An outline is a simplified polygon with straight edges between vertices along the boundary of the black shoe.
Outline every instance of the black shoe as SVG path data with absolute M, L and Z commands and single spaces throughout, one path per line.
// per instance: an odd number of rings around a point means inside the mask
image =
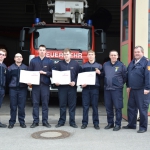
M 0 128 L 6 128 L 7 126 L 7 125 L 0 123 Z
M 8 128 L 11 129 L 15 126 L 10 124 L 9 124 Z
M 44 125 L 42 126 L 48 127 L 46 128 L 51 128 L 51 125 L 47 122 L 46 122 L 42 124 Z
M 118 125 L 114 125 L 116 126 L 113 128 L 113 131 L 117 131 L 121 129 L 122 128 Z
M 98 130 L 100 129 L 99 125 L 94 125 L 94 128 Z
M 106 125 L 104 129 L 109 129 L 114 127 L 114 125 L 112 124 L 108 124 L 107 127 Z
M 78 128 L 79 127 L 75 124 L 71 124 L 73 125 L 69 125 L 74 128 Z
M 81 127 L 81 129 L 84 129 L 88 126 L 84 124 L 83 124 Z
M 32 123 L 32 126 L 31 124 L 30 128 L 34 128 L 40 125 L 37 123 Z
M 26 125 L 24 124 L 20 124 L 20 127 L 25 128 L 26 128 Z
M 146 130 L 138 130 L 137 133 L 142 133 L 146 132 Z
M 58 124 L 54 126 L 57 128 L 58 128 L 62 126 L 64 126 L 64 124 L 59 124 L 58 122 Z
M 127 125 L 128 126 L 123 126 L 122 129 L 135 129 L 137 128 L 132 128 Z

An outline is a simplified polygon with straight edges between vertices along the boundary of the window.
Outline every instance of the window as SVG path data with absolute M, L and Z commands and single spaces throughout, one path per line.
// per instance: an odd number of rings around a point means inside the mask
M 126 7 L 123 11 L 123 15 L 122 20 L 123 18 L 122 23 L 123 26 L 122 31 L 123 29 L 122 34 L 122 41 L 124 41 L 128 40 L 128 7 Z

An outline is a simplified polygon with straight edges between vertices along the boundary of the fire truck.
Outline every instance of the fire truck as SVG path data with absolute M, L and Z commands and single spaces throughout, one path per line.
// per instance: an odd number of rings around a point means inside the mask
M 40 18 L 35 18 L 35 24 L 32 25 L 32 27 L 29 27 L 29 33 L 31 34 L 30 45 L 30 49 L 29 62 L 34 57 L 38 56 L 38 49 L 39 45 L 43 44 L 46 46 L 47 50 L 46 57 L 50 58 L 51 59 L 56 63 L 63 59 L 63 55 L 62 51 L 66 48 L 67 48 L 71 49 L 72 53 L 72 59 L 76 60 L 80 65 L 88 61 L 87 56 L 87 51 L 91 49 L 95 51 L 95 30 L 91 20 L 87 20 L 87 16 L 88 4 L 87 0 L 48 0 L 47 2 L 48 10 L 51 15 L 53 15 L 53 24 L 46 24 L 43 20 L 41 23 Z M 23 28 L 20 33 L 20 45 L 22 51 L 23 49 L 24 52 L 25 38 L 26 27 L 24 27 Z M 102 49 L 106 48 L 105 47 L 105 34 L 102 29 L 98 29 L 101 30 L 101 39 Z M 52 85 L 50 90 L 55 91 L 57 91 L 54 85 Z M 77 91 L 81 91 L 81 89 L 79 86 Z

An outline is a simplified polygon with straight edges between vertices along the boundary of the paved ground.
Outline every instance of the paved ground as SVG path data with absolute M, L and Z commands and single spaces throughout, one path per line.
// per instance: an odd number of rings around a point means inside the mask
M 30 101 L 27 101 L 26 112 L 26 120 L 27 128 L 25 129 L 20 128 L 18 121 L 16 123 L 13 129 L 4 128 L 6 129 L 0 129 L 0 150 L 49 150 L 47 149 L 56 150 L 105 150 L 109 149 L 114 150 L 150 150 L 150 123 L 148 126 L 148 132 L 141 134 L 136 133 L 137 130 L 125 130 L 121 129 L 120 131 L 115 132 L 111 130 L 113 129 L 107 130 L 103 129 L 107 124 L 106 118 L 106 114 L 104 106 L 100 101 L 99 106 L 99 112 L 100 124 L 101 130 L 94 130 L 92 122 L 92 111 L 90 107 L 89 116 L 89 123 L 88 127 L 84 130 L 80 129 L 82 117 L 82 108 L 79 104 L 77 107 L 76 114 L 76 122 L 79 128 L 75 129 L 69 126 L 68 121 L 68 114 L 67 116 L 67 120 L 65 125 L 57 130 L 63 130 L 68 132 L 72 134 L 68 138 L 62 139 L 48 140 L 44 140 L 36 139 L 32 138 L 31 134 L 35 132 L 47 130 L 56 130 L 55 125 L 57 123 L 59 116 L 59 109 L 57 103 L 50 106 L 49 117 L 49 122 L 53 127 L 49 129 L 41 125 L 36 128 L 32 129 L 31 130 L 30 126 L 32 122 L 32 107 Z M 9 116 L 9 103 L 8 96 L 6 96 L 5 100 L 2 107 L 0 111 L 0 117 L 3 123 L 8 124 Z M 127 123 L 124 119 L 121 125 L 126 125 Z M 41 113 L 40 116 L 41 119 Z M 138 130 L 138 125 L 137 128 Z

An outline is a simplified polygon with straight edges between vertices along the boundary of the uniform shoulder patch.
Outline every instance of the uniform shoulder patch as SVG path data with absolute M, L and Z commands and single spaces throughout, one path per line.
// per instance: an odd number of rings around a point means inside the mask
M 150 66 L 147 66 L 147 70 L 149 70 L 150 72 Z

